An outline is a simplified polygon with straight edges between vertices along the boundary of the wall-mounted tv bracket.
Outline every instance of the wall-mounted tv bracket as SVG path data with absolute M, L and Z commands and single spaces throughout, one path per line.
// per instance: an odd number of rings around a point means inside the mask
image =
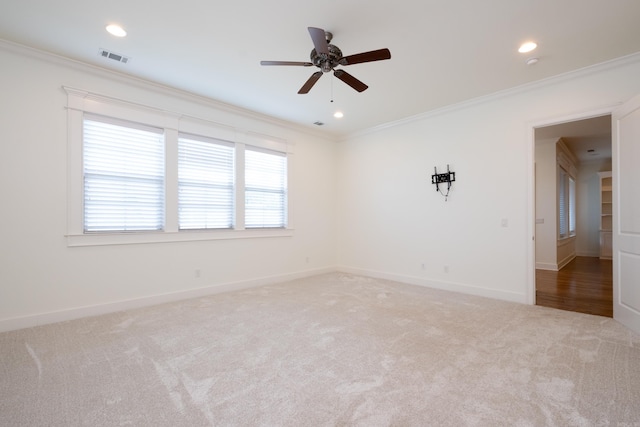
M 455 172 L 451 172 L 449 169 L 449 165 L 447 165 L 447 172 L 438 174 L 437 167 L 434 167 L 434 175 L 432 175 L 432 184 L 436 184 L 436 191 L 443 195 L 445 197 L 445 201 L 447 201 L 448 195 L 452 184 L 455 180 Z M 444 184 L 445 182 L 447 185 L 447 191 L 445 195 L 440 188 L 438 184 Z

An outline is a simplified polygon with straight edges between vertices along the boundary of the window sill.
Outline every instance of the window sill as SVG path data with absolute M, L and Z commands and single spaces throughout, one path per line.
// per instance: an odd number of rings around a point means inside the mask
M 294 229 L 287 229 L 275 228 L 273 229 L 218 230 L 192 230 L 176 232 L 132 232 L 110 233 L 96 233 L 66 236 L 68 247 L 115 245 L 162 243 L 219 240 L 265 238 L 292 237 Z
M 570 236 L 558 238 L 557 242 L 558 246 L 560 246 L 568 244 L 575 240 L 576 236 L 575 234 Z

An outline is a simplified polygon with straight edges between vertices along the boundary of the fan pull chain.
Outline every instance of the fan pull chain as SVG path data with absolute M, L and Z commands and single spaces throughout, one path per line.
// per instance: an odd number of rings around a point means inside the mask
M 331 83 L 330 82 L 331 90 L 331 97 L 330 102 L 332 103 L 334 102 L 333 95 L 333 83 L 334 79 L 332 74 L 332 78 L 330 79 Z

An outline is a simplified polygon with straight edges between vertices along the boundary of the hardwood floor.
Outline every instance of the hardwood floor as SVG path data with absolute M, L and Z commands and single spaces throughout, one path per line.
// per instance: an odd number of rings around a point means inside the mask
M 560 271 L 536 270 L 536 305 L 609 317 L 613 317 L 612 276 L 612 260 L 604 260 L 594 257 L 577 257 Z

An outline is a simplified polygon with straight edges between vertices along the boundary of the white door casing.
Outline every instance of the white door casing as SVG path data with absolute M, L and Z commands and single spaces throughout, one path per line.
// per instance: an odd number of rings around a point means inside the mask
M 637 333 L 640 333 L 640 94 L 613 111 L 612 119 L 613 189 L 613 299 L 614 319 Z
M 527 281 L 525 301 L 528 304 L 536 305 L 536 287 L 535 280 L 536 258 L 536 226 L 535 222 L 536 216 L 536 199 L 535 176 L 536 172 L 535 155 L 535 150 L 536 146 L 535 135 L 536 129 L 571 122 L 594 118 L 612 114 L 615 109 L 619 107 L 619 103 L 614 105 L 610 105 L 587 111 L 582 111 L 549 119 L 527 122 L 526 125 L 529 150 L 527 154 L 528 166 L 528 191 L 529 195 L 527 220 L 531 240 L 527 246 L 528 255 L 527 272 Z

